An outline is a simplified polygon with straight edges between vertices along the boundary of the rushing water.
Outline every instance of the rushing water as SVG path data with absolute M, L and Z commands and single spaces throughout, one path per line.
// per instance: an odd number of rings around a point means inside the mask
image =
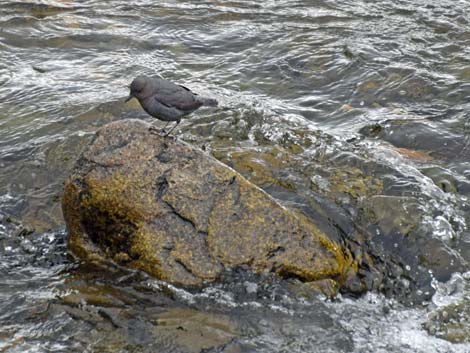
M 470 3 L 464 0 L 366 1 L 357 0 L 241 1 L 12 1 L 0 1 L 0 352 L 466 352 L 470 351 L 469 305 L 470 217 Z M 190 293 L 121 268 L 97 269 L 80 265 L 67 255 L 60 206 L 61 186 L 79 152 L 99 126 L 114 120 L 133 117 L 148 119 L 135 103 L 123 104 L 131 78 L 143 73 L 162 76 L 220 101 L 219 109 L 198 111 L 182 123 L 178 135 L 246 173 L 236 159 L 244 153 L 262 168 L 248 177 L 286 204 L 314 215 L 312 203 L 329 206 L 327 215 L 344 230 L 361 228 L 365 234 L 378 234 L 385 256 L 401 275 L 385 294 L 370 293 L 357 299 L 339 297 L 332 301 L 303 295 L 293 296 L 286 283 L 234 273 L 233 281 Z M 285 169 L 259 157 L 274 145 L 296 154 Z M 296 150 L 304 136 L 310 136 L 308 145 L 299 155 Z M 264 183 L 269 177 L 280 183 Z M 278 185 L 295 185 L 288 190 Z

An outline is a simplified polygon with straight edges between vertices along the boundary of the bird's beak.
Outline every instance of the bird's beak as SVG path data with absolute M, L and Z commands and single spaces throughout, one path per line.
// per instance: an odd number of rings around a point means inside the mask
M 130 97 L 126 98 L 125 102 L 127 102 L 131 100 L 131 99 L 135 97 L 131 94 L 131 95 L 128 96 Z

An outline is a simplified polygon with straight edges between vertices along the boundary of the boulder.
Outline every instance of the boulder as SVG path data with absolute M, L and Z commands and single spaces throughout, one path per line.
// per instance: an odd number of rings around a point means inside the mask
M 198 286 L 221 278 L 226 270 L 240 268 L 262 273 L 273 272 L 285 278 L 294 278 L 307 282 L 329 279 L 335 281 L 340 288 L 346 283 L 357 282 L 358 264 L 348 249 L 331 240 L 307 217 L 284 207 L 262 190 L 249 182 L 238 173 L 202 151 L 183 142 L 151 134 L 148 123 L 138 120 L 121 120 L 102 127 L 79 158 L 73 172 L 66 182 L 62 204 L 69 235 L 68 247 L 78 257 L 91 260 L 112 260 L 122 265 L 145 271 L 159 279 L 181 286 Z

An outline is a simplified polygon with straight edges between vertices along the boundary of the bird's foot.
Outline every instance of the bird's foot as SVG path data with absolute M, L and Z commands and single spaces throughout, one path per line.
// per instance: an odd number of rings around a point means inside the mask
M 159 129 L 153 125 L 149 127 L 148 131 L 152 134 L 162 136 L 166 136 L 166 131 L 163 129 Z
M 177 138 L 173 135 L 169 135 L 169 134 L 171 131 L 166 132 L 165 129 L 158 129 L 158 128 L 154 126 L 150 126 L 148 130 L 150 134 L 155 135 L 161 137 L 165 137 L 163 138 L 175 141 L 176 139 Z
M 176 141 L 176 136 L 174 135 L 170 135 L 167 133 L 164 135 L 162 136 L 166 139 L 169 139 L 175 141 Z

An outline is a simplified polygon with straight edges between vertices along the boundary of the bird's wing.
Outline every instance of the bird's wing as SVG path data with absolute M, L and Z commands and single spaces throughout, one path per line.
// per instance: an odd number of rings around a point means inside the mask
M 157 94 L 153 97 L 161 104 L 171 108 L 175 108 L 182 111 L 191 111 L 199 108 L 203 103 L 195 99 L 195 96 L 192 92 L 185 88 L 175 85 L 175 87 L 170 87 L 163 89 L 159 90 Z

